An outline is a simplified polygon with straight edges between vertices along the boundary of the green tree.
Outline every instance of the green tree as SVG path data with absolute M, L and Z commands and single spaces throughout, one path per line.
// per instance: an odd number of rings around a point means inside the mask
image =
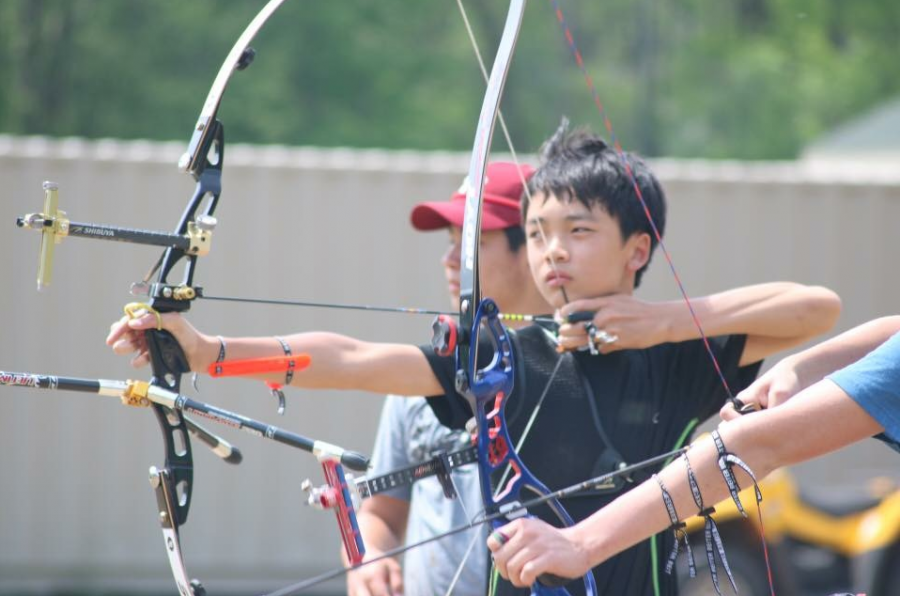
M 754 159 L 791 158 L 820 133 L 900 92 L 900 3 L 890 0 L 790 0 L 610 0 L 600 3 L 559 1 L 623 146 L 651 155 Z M 468 150 L 484 87 L 455 2 L 333 0 L 329 2 L 290 0 L 263 30 L 253 46 L 259 51 L 254 66 L 234 77 L 220 112 L 230 141 L 308 145 Z M 264 1 L 212 0 L 149 0 L 126 2 L 95 0 L 6 0 L 0 3 L 0 130 L 5 133 L 186 140 L 207 91 L 228 49 Z M 602 123 L 561 33 L 550 0 L 534 0 L 529 4 L 502 107 L 518 149 L 533 152 L 564 115 L 602 131 Z M 486 60 L 491 61 L 508 6 L 499 0 L 466 0 L 465 4 Z

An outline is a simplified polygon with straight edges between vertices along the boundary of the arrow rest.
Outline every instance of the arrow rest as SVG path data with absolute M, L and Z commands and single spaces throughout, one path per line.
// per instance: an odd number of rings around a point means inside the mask
M 431 344 L 435 354 L 443 357 L 447 357 L 453 354 L 456 349 L 459 333 L 459 328 L 455 320 L 448 316 L 444 315 L 439 315 L 433 320 L 432 327 L 433 334 Z

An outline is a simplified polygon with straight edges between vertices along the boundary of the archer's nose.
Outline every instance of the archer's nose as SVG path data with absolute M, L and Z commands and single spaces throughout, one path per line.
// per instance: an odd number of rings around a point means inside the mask
M 448 247 L 441 260 L 442 264 L 445 268 L 455 269 L 459 269 L 460 263 L 460 243 L 454 240 Z
M 564 243 L 558 235 L 552 235 L 547 237 L 546 248 L 544 254 L 544 259 L 550 263 L 553 264 L 560 262 L 564 262 L 568 260 L 569 255 Z

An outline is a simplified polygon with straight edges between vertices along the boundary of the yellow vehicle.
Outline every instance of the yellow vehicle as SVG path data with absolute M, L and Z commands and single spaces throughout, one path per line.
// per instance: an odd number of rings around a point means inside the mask
M 777 593 L 795 596 L 818 596 L 849 592 L 871 596 L 900 596 L 900 491 L 891 480 L 881 478 L 872 482 L 866 498 L 836 506 L 824 504 L 802 493 L 790 472 L 784 468 L 771 474 L 759 484 L 763 495 L 762 518 Z M 716 504 L 714 517 L 720 530 L 728 560 L 741 596 L 761 596 L 770 594 L 753 490 L 750 486 L 740 494 L 749 517 L 744 519 L 730 499 Z M 703 532 L 704 520 L 699 516 L 687 521 L 698 572 L 698 578 L 689 581 L 684 556 L 680 557 L 681 596 L 703 596 L 715 593 L 709 577 Z M 719 564 L 720 582 L 728 583 Z

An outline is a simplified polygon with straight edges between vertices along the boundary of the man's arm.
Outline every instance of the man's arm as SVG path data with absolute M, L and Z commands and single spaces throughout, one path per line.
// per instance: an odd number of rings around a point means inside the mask
M 410 505 L 408 501 L 384 495 L 376 495 L 363 501 L 357 516 L 360 530 L 367 550 L 364 561 L 368 561 L 402 545 L 409 513 Z M 395 558 L 389 558 L 348 573 L 347 584 L 349 596 L 377 596 L 403 593 L 403 580 L 401 566 Z M 349 564 L 342 548 L 342 555 L 345 565 Z
M 360 531 L 367 550 L 364 561 L 369 561 L 404 543 L 410 508 L 412 487 L 401 487 L 363 500 L 357 516 Z M 409 453 L 411 439 L 409 435 L 410 424 L 415 416 L 415 410 L 410 407 L 410 402 L 389 394 L 385 399 L 382 409 L 372 452 L 370 474 L 376 476 L 409 466 L 413 463 Z M 391 558 L 367 566 L 348 574 L 347 580 L 348 596 L 382 596 L 392 594 L 399 595 L 404 592 L 402 569 L 397 559 Z M 344 565 L 349 564 L 344 554 Z
M 800 344 L 830 329 L 840 314 L 841 304 L 838 296 L 826 288 L 786 282 L 775 282 L 742 287 L 690 300 L 707 336 L 744 334 L 748 336 L 740 362 L 741 366 L 761 360 L 771 354 Z M 699 331 L 683 301 L 645 302 L 630 295 L 620 294 L 599 298 L 574 301 L 560 310 L 564 317 L 573 312 L 588 310 L 596 312 L 593 321 L 595 327 L 617 337 L 617 341 L 601 346 L 601 351 L 606 352 L 628 348 L 643 348 L 667 342 L 679 342 L 699 338 Z M 567 348 L 584 345 L 586 338 L 583 324 L 569 324 L 561 326 L 560 335 Z
M 772 354 L 801 344 L 831 329 L 840 315 L 841 303 L 837 294 L 826 288 L 786 282 L 775 282 L 742 287 L 704 297 L 693 301 L 694 308 L 704 325 L 704 330 L 709 336 L 739 334 L 747 334 L 747 341 L 740 361 L 741 365 L 757 362 Z M 673 316 L 668 341 L 680 341 L 697 338 L 698 332 L 686 312 L 682 317 Z
M 900 316 L 888 316 L 865 323 L 801 352 L 784 358 L 737 396 L 745 405 L 757 404 L 762 408 L 770 408 L 780 405 L 802 390 L 821 380 L 827 375 L 857 361 L 900 331 Z M 722 408 L 721 416 L 728 421 L 739 416 L 730 402 Z
M 416 395 L 438 395 L 444 392 L 419 347 L 408 345 L 366 342 L 334 333 L 311 332 L 283 336 L 293 354 L 308 354 L 311 358 L 310 366 L 293 376 L 291 385 L 308 388 L 349 389 L 409 396 Z M 204 373 L 217 359 L 221 345 L 218 337 L 201 333 L 179 314 L 167 313 L 161 316 L 162 328 L 172 333 L 183 349 L 193 371 Z M 143 331 L 158 326 L 157 317 L 151 313 L 131 320 L 125 318 L 113 324 L 106 342 L 118 354 L 136 354 L 131 363 L 136 367 L 147 364 L 149 357 Z M 227 359 L 242 359 L 285 355 L 278 339 L 271 337 L 259 337 L 223 338 Z M 256 375 L 263 380 L 284 381 L 284 374 Z

